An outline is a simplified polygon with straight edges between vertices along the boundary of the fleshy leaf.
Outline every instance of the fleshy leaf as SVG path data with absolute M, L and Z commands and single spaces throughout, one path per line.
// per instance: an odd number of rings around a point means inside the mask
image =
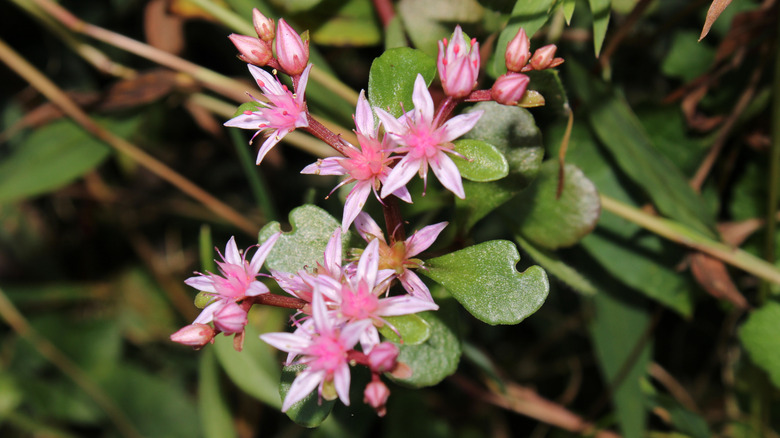
M 780 331 L 780 303 L 769 301 L 763 306 L 753 312 L 742 326 L 739 333 L 740 340 L 749 354 L 752 361 L 766 371 L 775 387 L 780 388 L 780 339 L 777 335 Z
M 596 287 L 583 275 L 574 268 L 561 259 L 556 253 L 550 251 L 536 246 L 519 235 L 515 235 L 515 239 L 522 249 L 544 268 L 549 274 L 578 291 L 586 295 L 593 295 L 597 293 Z
M 431 336 L 423 343 L 415 345 L 405 343 L 398 345 L 400 351 L 398 361 L 407 365 L 411 368 L 412 374 L 409 378 L 395 380 L 414 387 L 422 387 L 435 385 L 456 371 L 462 351 L 459 337 L 457 333 L 457 309 L 452 299 L 439 300 L 440 309 L 435 312 L 424 312 L 417 314 L 430 326 Z
M 315 267 L 318 262 L 322 263 L 325 249 L 329 240 L 340 223 L 323 209 L 313 205 L 304 205 L 291 211 L 289 218 L 292 230 L 283 234 L 275 244 L 264 265 L 271 269 L 293 273 L 305 267 Z M 279 222 L 270 222 L 259 232 L 259 239 L 261 243 L 277 232 L 282 231 Z M 343 233 L 341 238 L 344 251 L 349 238 L 348 233 Z
M 465 139 L 453 142 L 455 146 L 454 150 L 465 158 L 453 156 L 453 160 L 458 167 L 462 178 L 477 182 L 485 182 L 494 181 L 503 178 L 508 175 L 509 169 L 507 161 L 503 154 L 494 146 L 484 141 L 478 140 Z
M 238 116 L 242 114 L 247 111 L 254 112 L 258 110 L 258 109 L 263 107 L 257 102 L 253 101 L 249 101 L 241 104 L 237 108 L 232 117 L 233 118 Z
M 547 69 L 542 71 L 532 71 L 525 73 L 530 79 L 529 88 L 541 94 L 544 100 L 544 111 L 550 111 L 556 116 L 564 117 L 568 115 L 571 110 L 569 104 L 567 93 L 561 81 L 560 76 L 558 71 L 554 69 Z
M 416 314 L 411 314 L 407 315 L 384 317 L 384 319 L 396 329 L 401 337 L 390 327 L 386 324 L 379 328 L 380 333 L 389 341 L 399 343 L 406 345 L 418 345 L 426 341 L 431 336 L 431 327 L 425 320 Z
M 400 0 L 396 7 L 409 37 L 415 47 L 430 55 L 437 55 L 437 42 L 443 38 L 449 38 L 453 31 L 454 23 L 466 24 L 479 22 L 484 14 L 484 8 L 475 0 Z
M 474 316 L 482 321 L 492 325 L 503 324 L 517 324 L 538 310 L 546 299 L 549 291 L 548 277 L 540 266 L 533 266 L 521 273 L 514 268 L 520 258 L 518 251 L 513 243 L 503 240 L 494 240 L 475 245 L 449 254 L 425 261 L 425 269 L 420 272 L 442 285 Z
M 569 164 L 564 165 L 564 184 L 560 197 L 557 196 L 560 166 L 558 160 L 550 160 L 543 164 L 536 179 L 531 185 L 502 207 L 501 211 L 520 234 L 537 245 L 550 249 L 572 246 L 593 230 L 600 216 L 600 203 L 598 193 L 593 183 L 575 165 Z
M 605 37 L 610 17 L 611 9 L 611 0 L 589 0 L 589 2 L 593 18 L 593 32 L 595 55 L 598 57 Z
M 311 428 L 319 426 L 329 415 L 336 402 L 334 399 L 330 401 L 323 399 L 320 402 L 317 388 L 307 396 L 298 402 L 292 405 L 286 412 L 287 416 L 300 426 Z M 288 392 L 297 374 L 305 369 L 307 365 L 301 364 L 296 365 L 283 367 L 279 389 L 279 394 L 283 400 Z
M 412 95 L 415 80 L 418 74 L 422 74 L 427 84 L 431 83 L 436 73 L 436 59 L 416 49 L 402 47 L 386 51 L 373 61 L 369 74 L 368 97 L 371 105 L 386 110 L 395 117 L 400 117 L 403 113 L 403 107 L 408 111 L 413 108 Z

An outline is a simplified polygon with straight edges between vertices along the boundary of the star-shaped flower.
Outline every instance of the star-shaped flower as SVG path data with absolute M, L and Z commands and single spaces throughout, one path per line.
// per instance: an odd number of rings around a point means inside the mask
M 262 132 L 269 133 L 258 153 L 256 164 L 260 164 L 265 155 L 286 135 L 297 128 L 308 127 L 308 115 L 304 95 L 312 64 L 309 64 L 302 73 L 295 93 L 290 92 L 286 85 L 281 84 L 278 79 L 261 68 L 252 65 L 248 66 L 251 73 L 260 87 L 267 102 L 256 99 L 258 107 L 255 111 L 248 110 L 225 123 L 224 126 L 248 129 L 258 129 L 252 139 Z

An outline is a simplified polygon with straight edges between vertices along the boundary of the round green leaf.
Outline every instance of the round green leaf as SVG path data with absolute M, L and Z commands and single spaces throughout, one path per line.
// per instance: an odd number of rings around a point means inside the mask
M 776 387 L 780 388 L 780 339 L 777 335 L 780 330 L 780 303 L 770 301 L 752 313 L 741 328 L 739 334 L 740 340 L 749 354 L 752 361 L 767 372 L 772 382 Z
M 532 266 L 521 274 L 514 267 L 521 258 L 514 244 L 504 240 L 494 240 L 475 245 L 425 262 L 426 269 L 420 272 L 442 285 L 474 316 L 482 321 L 492 325 L 501 324 L 517 324 L 540 308 L 549 293 L 549 282 L 545 272 L 540 266 Z
M 243 114 L 247 111 L 251 112 L 255 112 L 259 110 L 259 109 L 264 107 L 258 102 L 254 101 L 250 101 L 241 104 L 237 108 L 232 117 L 233 118 Z
M 328 401 L 324 399 L 320 400 L 317 389 L 314 389 L 308 396 L 291 406 L 286 412 L 287 416 L 292 420 L 301 426 L 311 428 L 319 426 L 329 415 L 335 404 L 335 400 Z M 296 376 L 307 367 L 304 363 L 295 365 L 287 366 L 282 370 L 281 379 L 279 389 L 279 393 L 282 399 L 285 398 Z
M 416 314 L 408 314 L 410 315 L 392 316 L 384 318 L 388 323 L 379 328 L 379 332 L 389 341 L 409 345 L 418 345 L 424 342 L 430 337 L 431 331 L 430 325 L 426 321 Z M 399 332 L 397 333 L 390 327 L 391 325 Z
M 452 157 L 459 170 L 462 177 L 469 180 L 477 182 L 485 182 L 494 181 L 506 177 L 509 172 L 509 166 L 505 156 L 494 146 L 484 141 L 478 140 L 465 139 L 453 142 L 455 146 L 454 151 L 463 156 L 463 158 L 456 156 Z
M 304 205 L 291 211 L 289 217 L 292 231 L 283 234 L 276 243 L 266 260 L 265 266 L 271 269 L 286 272 L 295 272 L 306 267 L 316 267 L 317 262 L 322 262 L 325 248 L 329 240 L 340 223 L 323 209 L 313 205 Z M 281 225 L 277 222 L 270 222 L 259 232 L 259 241 L 263 242 L 275 233 L 281 231 Z M 346 245 L 349 239 L 348 233 L 343 233 L 342 238 L 342 249 L 346 251 Z
M 552 160 L 543 164 L 535 181 L 526 189 L 502 207 L 502 211 L 522 236 L 535 244 L 545 248 L 552 249 L 574 245 L 583 237 L 593 230 L 600 216 L 600 200 L 595 186 L 579 168 L 571 164 L 564 165 L 564 184 L 560 197 L 557 196 L 560 167 L 558 161 Z
M 369 73 L 368 94 L 369 101 L 372 106 L 386 110 L 395 117 L 400 117 L 404 110 L 408 111 L 413 108 L 412 95 L 415 81 L 418 74 L 422 74 L 428 85 L 432 82 L 436 72 L 436 62 L 434 58 L 418 50 L 403 47 L 386 51 L 373 62 Z

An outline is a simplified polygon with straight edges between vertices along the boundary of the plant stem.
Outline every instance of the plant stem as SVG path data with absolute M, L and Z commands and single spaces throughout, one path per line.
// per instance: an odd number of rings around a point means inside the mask
M 650 231 L 675 242 L 710 255 L 722 261 L 773 283 L 780 284 L 780 271 L 773 265 L 740 249 L 731 247 L 723 243 L 715 241 L 680 223 L 648 214 L 639 209 L 620 202 L 601 193 L 600 198 L 603 209 L 639 225 Z
M 219 200 L 172 169 L 136 146 L 107 130 L 98 124 L 58 87 L 17 53 L 0 38 L 0 59 L 51 101 L 89 133 L 176 187 L 203 204 L 219 216 L 251 235 L 255 235 L 259 226 L 250 221 L 231 207 Z
M 383 200 L 383 210 L 387 231 L 389 238 L 389 245 L 392 246 L 396 242 L 402 242 L 406 240 L 406 236 L 401 215 L 397 197 L 395 195 L 391 195 Z
M 309 126 L 303 129 L 326 143 L 334 149 L 341 155 L 346 156 L 345 149 L 346 145 L 344 140 L 341 137 L 341 135 L 335 133 L 322 124 L 307 111 L 307 115 Z

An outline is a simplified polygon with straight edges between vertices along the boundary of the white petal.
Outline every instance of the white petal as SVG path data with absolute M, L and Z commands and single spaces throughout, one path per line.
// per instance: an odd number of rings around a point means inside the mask
M 347 231 L 357 215 L 361 212 L 369 195 L 371 192 L 371 180 L 366 181 L 361 181 L 356 184 L 347 196 L 344 208 L 342 223 L 342 230 Z
M 343 175 L 347 172 L 341 164 L 344 159 L 343 157 L 327 157 L 329 158 L 319 159 L 315 162 L 305 167 L 300 173 L 304 174 L 327 175 Z
M 248 66 L 250 73 L 258 83 L 264 93 L 269 93 L 279 95 L 283 94 L 284 90 L 281 86 L 277 79 L 263 69 L 250 64 Z
M 256 113 L 252 113 L 250 114 L 241 114 L 231 119 L 224 123 L 224 126 L 229 127 L 235 127 L 245 129 L 261 129 L 259 125 L 268 123 L 266 118 Z
M 432 122 L 434 115 L 434 104 L 425 80 L 419 72 L 415 81 L 412 99 L 415 106 L 415 110 L 419 112 L 421 116 L 419 120 L 415 120 L 416 123 L 424 122 L 430 125 Z
M 407 127 L 403 124 L 397 119 L 393 116 L 381 108 L 375 107 L 374 109 L 377 116 L 380 120 L 384 126 L 386 134 L 387 133 L 399 135 L 403 135 L 407 131 Z
M 406 291 L 413 296 L 423 300 L 433 302 L 433 299 L 428 288 L 422 280 L 412 271 L 407 269 L 399 278 L 399 280 Z
M 257 274 L 271 251 L 274 245 L 281 235 L 281 232 L 277 232 L 271 236 L 262 244 L 258 248 L 251 260 L 249 267 L 251 273 Z
M 253 281 L 248 287 L 244 294 L 246 296 L 256 296 L 268 293 L 270 292 L 267 286 L 261 282 L 257 281 Z
M 288 129 L 281 130 L 277 129 L 270 133 L 266 140 L 265 140 L 258 153 L 256 164 L 259 165 L 262 161 L 264 157 L 270 150 L 274 146 L 286 135 L 290 132 Z
M 345 362 L 337 367 L 334 373 L 333 380 L 336 391 L 340 399 L 345 405 L 349 406 L 350 402 L 349 397 L 349 390 L 351 377 L 348 364 Z
M 416 232 L 409 238 L 405 241 L 406 251 L 406 257 L 412 257 L 420 253 L 430 247 L 435 241 L 440 233 L 448 224 L 448 222 L 443 222 L 425 227 Z
M 456 116 L 450 119 L 438 129 L 443 130 L 442 137 L 442 142 L 450 142 L 458 138 L 473 128 L 476 124 L 484 111 L 480 110 L 478 111 L 474 111 Z
M 307 348 L 311 345 L 311 339 L 306 337 L 303 333 L 299 334 L 296 330 L 296 333 L 276 332 L 263 334 L 259 336 L 261 340 L 282 351 L 298 354 L 302 353 Z
M 293 382 L 286 396 L 282 406 L 282 412 L 286 412 L 291 406 L 308 396 L 325 378 L 325 371 L 313 371 L 309 369 L 306 369 L 297 376 Z
M 365 96 L 365 90 L 361 90 L 356 109 L 355 118 L 355 122 L 358 133 L 371 138 L 376 138 L 377 132 L 374 126 L 374 117 L 369 104 Z
M 462 182 L 461 176 L 457 167 L 453 161 L 443 152 L 439 152 L 434 158 L 433 160 L 429 160 L 429 165 L 443 186 L 452 192 L 461 199 L 465 199 L 465 193 Z
M 405 186 L 402 186 L 402 187 L 394 191 L 393 194 L 395 196 L 407 203 L 412 203 L 412 199 L 410 194 L 408 190 Z
M 358 232 L 364 240 L 368 241 L 375 238 L 380 239 L 383 243 L 385 241 L 383 232 L 376 222 L 372 219 L 368 213 L 362 212 L 355 218 L 355 226 Z
M 328 314 L 323 295 L 316 287 L 313 294 L 312 307 L 312 316 L 313 322 L 316 332 L 323 336 L 331 336 L 333 332 L 333 323 Z
M 243 265 L 243 260 L 241 255 L 237 247 L 234 236 L 232 236 L 228 242 L 225 249 L 224 260 L 229 263 L 241 266 Z
M 379 245 L 379 240 L 373 239 L 365 249 L 358 262 L 356 281 L 365 280 L 369 287 L 373 288 L 376 283 L 379 259 L 379 255 L 378 251 Z
M 206 324 L 212 321 L 214 313 L 222 309 L 227 303 L 225 300 L 219 299 L 214 302 L 203 309 L 199 315 L 193 322 L 193 324 Z
M 340 269 L 342 260 L 342 233 L 341 229 L 337 228 L 327 243 L 324 255 L 324 265 L 330 273 L 336 272 Z
M 298 88 L 295 90 L 296 98 L 299 104 L 303 103 L 305 99 L 304 96 L 310 72 L 313 66 L 310 62 L 302 73 L 298 84 Z
M 420 169 L 421 163 L 421 159 L 412 159 L 409 155 L 405 155 L 390 172 L 385 183 L 382 188 L 380 196 L 384 198 L 407 184 Z
M 401 295 L 380 300 L 380 306 L 377 312 L 380 316 L 395 316 L 404 315 L 431 310 L 436 310 L 440 307 L 431 301 L 428 301 L 408 295 Z
M 198 276 L 190 277 L 184 281 L 187 285 L 196 289 L 200 291 L 212 293 L 217 293 L 212 281 L 209 276 L 200 275 Z

